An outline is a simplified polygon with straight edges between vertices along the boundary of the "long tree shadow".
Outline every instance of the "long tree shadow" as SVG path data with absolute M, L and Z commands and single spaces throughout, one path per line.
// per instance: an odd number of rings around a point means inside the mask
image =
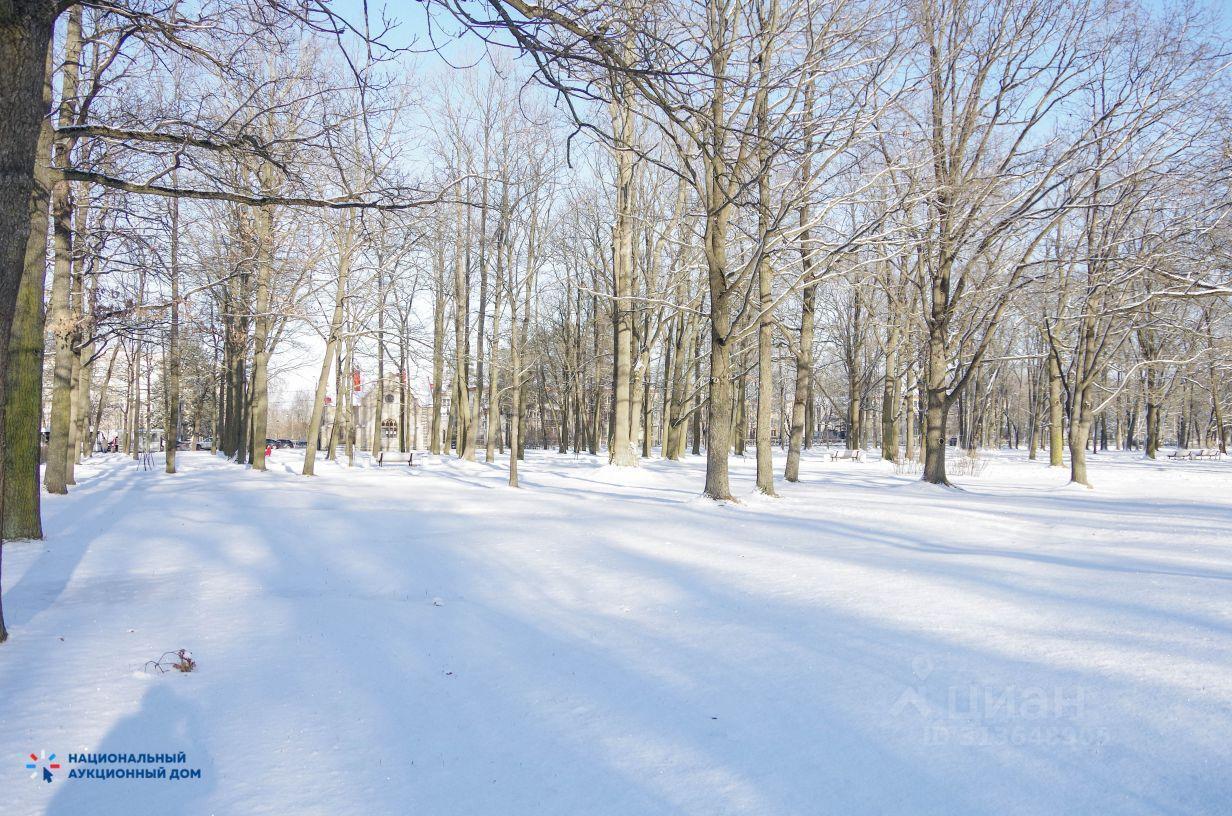
M 119 720 L 95 746 L 65 746 L 60 755 L 65 758 L 69 752 L 111 754 L 185 753 L 185 764 L 164 764 L 168 777 L 161 779 L 101 779 L 73 778 L 57 779 L 55 793 L 45 811 L 48 816 L 80 816 L 84 814 L 173 813 L 209 813 L 205 804 L 218 783 L 213 760 L 207 748 L 205 723 L 190 690 L 173 690 L 174 684 L 191 682 L 191 677 L 168 676 L 151 679 L 151 686 L 142 699 L 139 710 Z M 64 777 L 72 770 L 100 769 L 104 767 L 144 769 L 161 766 L 118 763 L 114 765 L 79 764 L 65 767 Z M 170 775 L 172 769 L 201 769 L 200 779 L 172 780 Z
M 52 606 L 60 599 L 73 575 L 89 549 L 96 532 L 107 529 L 115 514 L 124 512 L 124 498 L 133 488 L 133 482 L 129 481 L 108 490 L 97 490 L 102 484 L 92 483 L 87 494 L 75 500 L 73 514 L 61 513 L 51 515 L 45 527 L 45 539 L 27 542 L 22 547 L 42 547 L 43 551 L 24 571 L 16 583 L 4 595 L 4 608 L 6 623 L 17 632 L 39 614 Z M 98 476 L 100 482 L 105 481 L 110 472 Z

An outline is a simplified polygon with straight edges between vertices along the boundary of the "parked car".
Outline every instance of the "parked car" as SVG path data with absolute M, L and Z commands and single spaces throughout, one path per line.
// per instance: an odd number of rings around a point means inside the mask
M 301 449 L 307 449 L 307 440 L 303 439 L 299 439 L 294 441 L 294 448 Z
M 202 438 L 197 441 L 196 446 L 196 450 L 210 450 L 212 447 L 212 438 Z
M 282 448 L 294 448 L 294 443 L 289 439 L 277 439 L 277 447 Z

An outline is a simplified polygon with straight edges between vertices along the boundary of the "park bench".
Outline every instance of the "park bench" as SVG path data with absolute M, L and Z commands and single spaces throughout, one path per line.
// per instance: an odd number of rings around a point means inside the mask
M 1169 454 L 1167 458 L 1180 460 L 1213 459 L 1217 459 L 1223 454 L 1218 448 L 1208 449 L 1188 449 L 1180 448 Z
M 860 449 L 844 449 L 831 452 L 831 461 L 848 460 L 858 462 L 864 462 L 864 451 Z
M 413 452 L 382 451 L 377 454 L 377 460 L 378 466 L 382 466 L 387 463 L 392 464 L 399 464 L 404 463 L 409 466 L 413 466 Z

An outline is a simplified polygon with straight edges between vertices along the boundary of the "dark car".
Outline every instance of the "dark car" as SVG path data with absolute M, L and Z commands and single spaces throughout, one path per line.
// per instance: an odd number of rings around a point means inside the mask
M 289 439 L 279 439 L 276 440 L 278 448 L 285 448 L 289 449 L 294 447 L 294 443 Z

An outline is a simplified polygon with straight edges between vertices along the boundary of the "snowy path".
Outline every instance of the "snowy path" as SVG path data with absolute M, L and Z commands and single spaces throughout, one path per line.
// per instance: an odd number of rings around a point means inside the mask
M 277 451 L 272 472 L 259 474 L 191 453 L 173 478 L 112 456 L 85 466 L 74 493 L 45 502 L 47 540 L 6 545 L 3 596 L 13 640 L 0 649 L 0 813 L 11 814 L 536 814 L 639 816 L 643 814 L 1221 814 L 1232 806 L 1232 462 L 1145 464 L 1130 457 L 1101 456 L 1092 466 L 1095 492 L 1061 487 L 1065 475 L 1018 457 L 999 459 L 963 493 L 925 487 L 883 465 L 806 460 L 806 482 L 782 486 L 783 497 L 720 507 L 697 498 L 703 462 L 654 463 L 630 475 L 588 459 L 531 453 L 520 492 L 503 487 L 504 468 L 442 460 L 412 470 L 326 467 L 316 480 L 299 478 L 295 452 Z M 28 780 L 21 756 L 45 748 L 63 757 L 72 752 L 185 752 L 200 780 Z M 193 675 L 148 675 L 144 662 L 185 646 L 201 663 Z M 733 464 L 739 492 L 752 489 L 752 459 Z

